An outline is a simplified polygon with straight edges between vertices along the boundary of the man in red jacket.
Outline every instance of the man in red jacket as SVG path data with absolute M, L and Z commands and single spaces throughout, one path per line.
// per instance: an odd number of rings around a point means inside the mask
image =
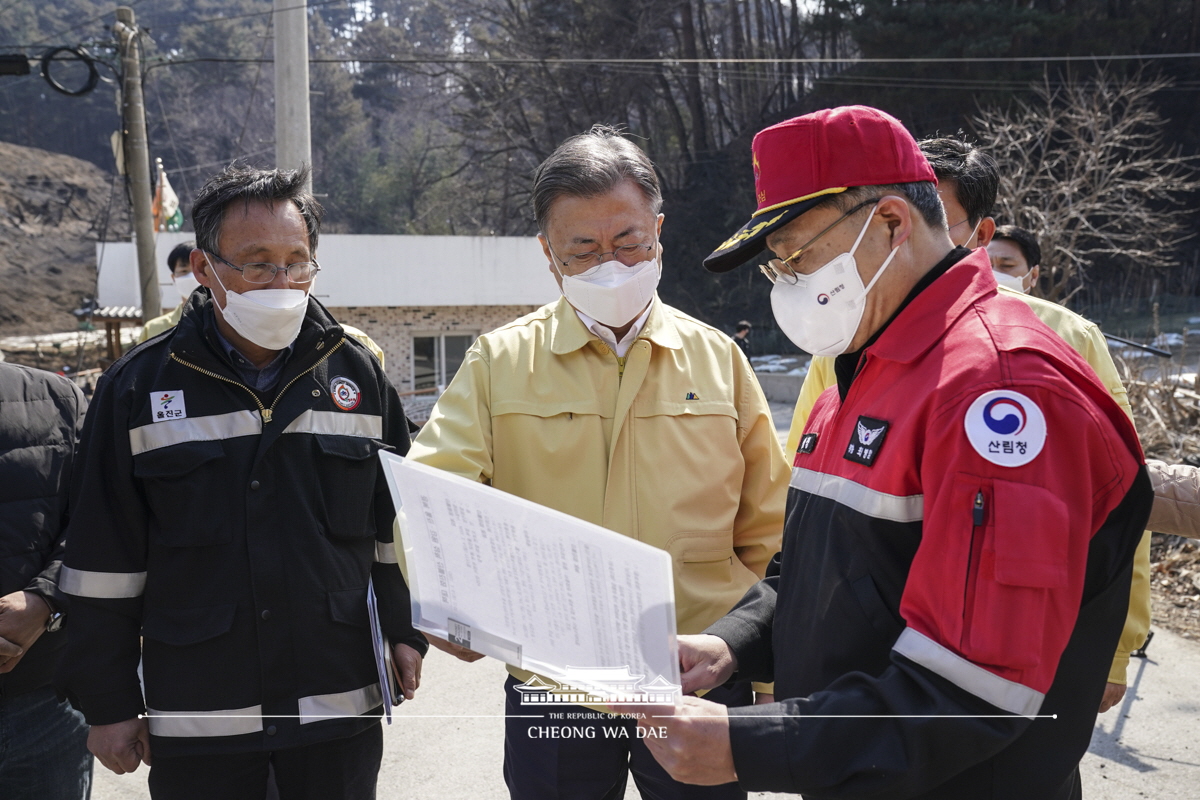
M 710 271 L 729 271 L 766 246 L 778 256 L 761 269 L 773 283 L 772 307 L 780 327 L 802 350 L 834 357 L 838 383 L 818 399 L 795 458 L 782 551 L 737 607 L 699 636 L 679 638 L 685 692 L 719 685 L 730 678 L 775 681 L 777 703 L 732 710 L 690 697 L 674 716 L 644 724 L 666 727 L 667 737 L 645 739 L 675 779 L 704 784 L 738 780 L 745 790 L 811 793 L 823 797 L 1066 799 L 1080 796 L 1078 762 L 1087 747 L 1128 602 L 1132 559 L 1153 499 L 1133 427 L 1085 362 L 1018 300 L 999 295 L 986 253 L 952 245 L 930 165 L 900 122 L 875 109 L 849 106 L 791 119 L 758 133 L 753 146 L 759 212 L 705 261 Z

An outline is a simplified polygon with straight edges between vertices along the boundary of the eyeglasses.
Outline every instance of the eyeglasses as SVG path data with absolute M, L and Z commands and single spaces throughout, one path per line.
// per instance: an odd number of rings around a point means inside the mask
M 879 202 L 879 197 L 863 201 L 846 212 L 788 257 L 784 259 L 774 258 L 759 267 L 763 274 L 773 283 L 782 282 L 786 284 L 793 285 L 798 282 L 799 276 L 789 263 L 802 256 L 805 251 L 811 248 L 813 244 L 843 221 L 864 207 Z
M 320 270 L 319 266 L 315 261 L 309 262 L 298 262 L 282 267 L 268 263 L 252 263 L 239 266 L 230 262 L 214 252 L 208 251 L 213 256 L 230 268 L 242 273 L 243 278 L 249 283 L 264 284 L 273 282 L 277 272 L 284 271 L 290 283 L 303 284 L 311 282 Z
M 626 245 L 616 248 L 612 251 L 603 253 L 595 252 L 584 253 L 570 256 L 564 261 L 551 251 L 557 261 L 574 276 L 598 265 L 604 261 L 605 256 L 613 256 L 627 266 L 631 266 L 644 260 L 644 256 L 654 248 L 656 243 L 652 242 L 647 244 L 634 244 Z

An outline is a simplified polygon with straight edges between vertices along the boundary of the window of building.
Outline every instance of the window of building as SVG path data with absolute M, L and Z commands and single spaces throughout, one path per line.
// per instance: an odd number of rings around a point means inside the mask
M 440 333 L 413 335 L 412 362 L 413 390 L 419 390 L 447 386 L 464 360 L 466 351 L 478 335 L 473 333 Z

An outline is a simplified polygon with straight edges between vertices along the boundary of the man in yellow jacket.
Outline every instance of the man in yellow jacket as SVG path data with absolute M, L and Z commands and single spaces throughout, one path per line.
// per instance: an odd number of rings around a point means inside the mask
M 644 153 L 609 127 L 598 126 L 565 142 L 536 170 L 532 195 L 543 251 L 565 297 L 476 340 L 407 457 L 482 482 L 664 549 L 673 559 L 678 632 L 695 634 L 725 614 L 762 575 L 780 545 L 789 472 L 762 392 L 743 353 L 727 335 L 662 303 L 655 293 L 661 271 L 661 194 L 654 168 Z M 513 798 L 622 797 L 630 770 L 643 797 L 745 798 L 735 783 L 714 790 L 675 783 L 640 742 L 633 722 L 571 705 L 521 706 L 516 686 L 532 674 L 509 667 L 504 776 Z M 752 703 L 750 686 L 735 684 L 714 690 L 708 697 L 731 706 Z M 547 713 L 564 714 L 569 724 L 534 717 Z M 472 654 L 433 642 L 469 661 Z
M 921 141 L 919 146 L 931 164 L 938 179 L 938 192 L 945 209 L 951 240 L 956 246 L 989 247 L 998 228 L 990 215 L 1000 186 L 996 163 L 988 154 L 959 139 L 938 138 Z M 1025 301 L 1039 318 L 1077 351 L 1089 364 L 1117 402 L 1132 419 L 1132 409 L 1105 340 L 1097 325 L 1060 305 L 1036 298 L 1026 293 L 1035 285 L 1039 256 L 1022 265 L 1003 265 L 1005 272 L 999 272 L 997 259 L 992 260 L 1002 292 L 1009 292 Z M 1120 701 L 1125 694 L 1130 653 L 1143 645 L 1149 630 L 1150 619 L 1149 562 L 1151 532 L 1147 531 L 1138 547 L 1135 557 L 1129 609 L 1100 709 L 1106 712 Z M 794 456 L 811 410 L 822 392 L 836 384 L 832 357 L 813 357 L 795 408 L 785 450 L 789 457 Z M 1025 278 L 1022 292 L 1004 286 L 1004 277 Z M 1012 236 L 1006 232 L 1006 244 Z

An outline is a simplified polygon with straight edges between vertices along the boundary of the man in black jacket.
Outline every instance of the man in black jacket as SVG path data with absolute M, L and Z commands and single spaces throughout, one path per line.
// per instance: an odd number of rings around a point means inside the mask
M 377 458 L 380 449 L 408 452 L 408 427 L 399 399 L 374 357 L 339 326 L 309 293 L 315 276 L 320 207 L 305 189 L 304 173 L 231 167 L 205 184 L 192 209 L 198 248 L 191 253 L 193 270 L 206 292 L 194 292 L 177 327 L 132 350 L 105 374 L 85 424 L 72 494 L 76 515 L 61 581 L 77 615 L 64 664 L 64 681 L 93 726 L 88 745 L 105 766 L 120 774 L 151 763 L 150 792 L 158 798 L 263 798 L 271 766 L 282 798 L 373 798 L 383 742 L 377 714 L 384 699 L 378 682 L 368 616 L 369 581 L 377 598 L 383 635 L 391 639 L 406 698 L 417 688 L 426 641 L 411 627 L 408 592 L 396 562 L 391 533 L 395 514 Z M 137 673 L 143 659 L 145 701 Z
M 49 372 L 0 363 L 0 744 L 0 795 L 7 800 L 77 800 L 88 797 L 93 761 L 86 748 L 87 728 L 81 715 L 56 695 L 50 680 L 65 642 L 65 600 L 57 587 L 65 539 L 68 490 L 75 446 L 86 403 L 76 385 Z

